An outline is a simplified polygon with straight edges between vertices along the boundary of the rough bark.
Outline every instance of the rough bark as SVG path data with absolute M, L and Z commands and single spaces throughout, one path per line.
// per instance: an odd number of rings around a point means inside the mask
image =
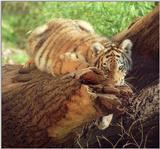
M 111 95 L 107 95 L 107 91 L 105 87 L 102 95 L 99 91 L 98 94 L 92 92 L 87 86 L 92 86 L 97 84 L 101 84 L 105 79 L 102 73 L 94 68 L 89 68 L 72 73 L 64 76 L 58 77 L 54 77 L 51 75 L 43 73 L 36 69 L 26 74 L 20 74 L 19 71 L 22 66 L 11 65 L 7 65 L 3 67 L 3 74 L 2 92 L 3 96 L 2 107 L 2 119 L 3 123 L 2 127 L 3 131 L 3 147 L 55 147 L 64 144 L 69 143 L 71 139 L 73 145 L 73 141 L 79 133 L 80 127 L 86 123 L 98 117 L 103 115 L 103 113 L 107 114 L 111 112 L 120 112 L 121 103 L 116 96 Z M 102 108 L 97 106 L 98 104 L 104 107 Z
M 100 84 L 104 79 L 102 75 L 93 71 L 82 73 L 75 73 L 55 78 L 49 75 L 36 70 L 34 70 L 27 74 L 19 74 L 18 71 L 21 66 L 4 66 L 2 73 L 2 135 L 2 143 L 3 147 L 76 147 L 155 147 L 159 147 L 158 140 L 159 106 L 158 95 L 159 91 L 158 82 L 158 71 L 159 65 L 158 60 L 159 48 L 158 44 L 159 12 L 158 6 L 154 11 L 144 17 L 140 18 L 137 22 L 133 23 L 130 27 L 114 37 L 114 40 L 120 43 L 123 39 L 128 38 L 132 40 L 134 45 L 133 50 L 133 68 L 128 77 L 128 82 L 133 85 L 135 94 L 133 98 L 130 99 L 130 103 L 126 105 L 126 114 L 120 118 L 118 114 L 120 112 L 118 108 L 121 105 L 122 99 L 117 100 L 116 96 L 107 94 L 108 91 L 102 94 L 97 93 L 95 89 L 96 95 L 89 91 L 85 86 Z M 93 125 L 92 121 L 100 116 L 114 111 L 115 117 L 111 127 L 104 131 L 100 131 Z

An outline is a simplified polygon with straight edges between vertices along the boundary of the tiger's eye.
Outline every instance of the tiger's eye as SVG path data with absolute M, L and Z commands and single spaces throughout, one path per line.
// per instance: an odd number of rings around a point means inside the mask
M 108 64 L 104 62 L 103 65 L 104 66 L 106 66 Z

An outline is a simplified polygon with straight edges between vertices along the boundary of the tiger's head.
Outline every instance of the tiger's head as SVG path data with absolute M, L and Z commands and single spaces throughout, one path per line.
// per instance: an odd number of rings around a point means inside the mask
M 102 43 L 95 43 L 92 45 L 92 49 L 95 57 L 94 67 L 95 66 L 100 69 L 103 70 L 106 77 L 107 78 L 114 81 L 115 85 L 123 85 L 124 83 L 124 79 L 129 70 L 131 70 L 132 65 L 131 54 L 132 44 L 131 40 L 127 39 L 125 39 L 121 44 L 117 45 L 116 44 L 112 42 L 107 42 L 109 41 Z

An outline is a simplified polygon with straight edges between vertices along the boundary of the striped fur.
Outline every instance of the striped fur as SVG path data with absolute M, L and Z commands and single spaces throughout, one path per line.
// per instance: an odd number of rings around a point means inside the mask
M 128 70 L 130 70 L 131 64 L 131 50 L 132 44 L 130 40 L 125 40 L 121 45 L 117 45 L 112 42 L 108 39 L 95 34 L 93 27 L 88 23 L 84 21 L 78 20 L 61 19 L 57 19 L 50 22 L 42 26 L 35 29 L 31 34 L 29 38 L 29 53 L 37 68 L 48 73 L 52 73 L 54 75 L 59 75 L 68 73 L 73 71 L 91 66 L 95 66 L 105 71 L 106 76 L 115 80 L 115 84 L 121 84 L 124 82 L 124 78 Z

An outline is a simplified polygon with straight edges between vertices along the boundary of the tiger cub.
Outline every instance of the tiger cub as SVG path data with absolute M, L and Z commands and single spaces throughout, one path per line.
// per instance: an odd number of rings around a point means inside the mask
M 28 52 L 30 56 L 30 61 L 23 67 L 35 66 L 42 71 L 49 73 L 53 75 L 59 75 L 66 74 L 73 71 L 89 67 L 96 67 L 104 71 L 105 75 L 109 78 L 113 80 L 116 85 L 125 85 L 124 79 L 127 73 L 131 68 L 132 61 L 131 60 L 131 53 L 132 43 L 129 39 L 125 39 L 122 43 L 118 45 L 114 43 L 105 37 L 100 36 L 95 33 L 93 27 L 87 22 L 81 20 L 59 19 L 55 20 L 51 21 L 46 24 L 35 29 L 31 34 L 28 41 L 29 43 L 29 50 Z M 103 123 L 102 129 L 106 128 Z M 107 117 L 104 117 L 105 122 Z

